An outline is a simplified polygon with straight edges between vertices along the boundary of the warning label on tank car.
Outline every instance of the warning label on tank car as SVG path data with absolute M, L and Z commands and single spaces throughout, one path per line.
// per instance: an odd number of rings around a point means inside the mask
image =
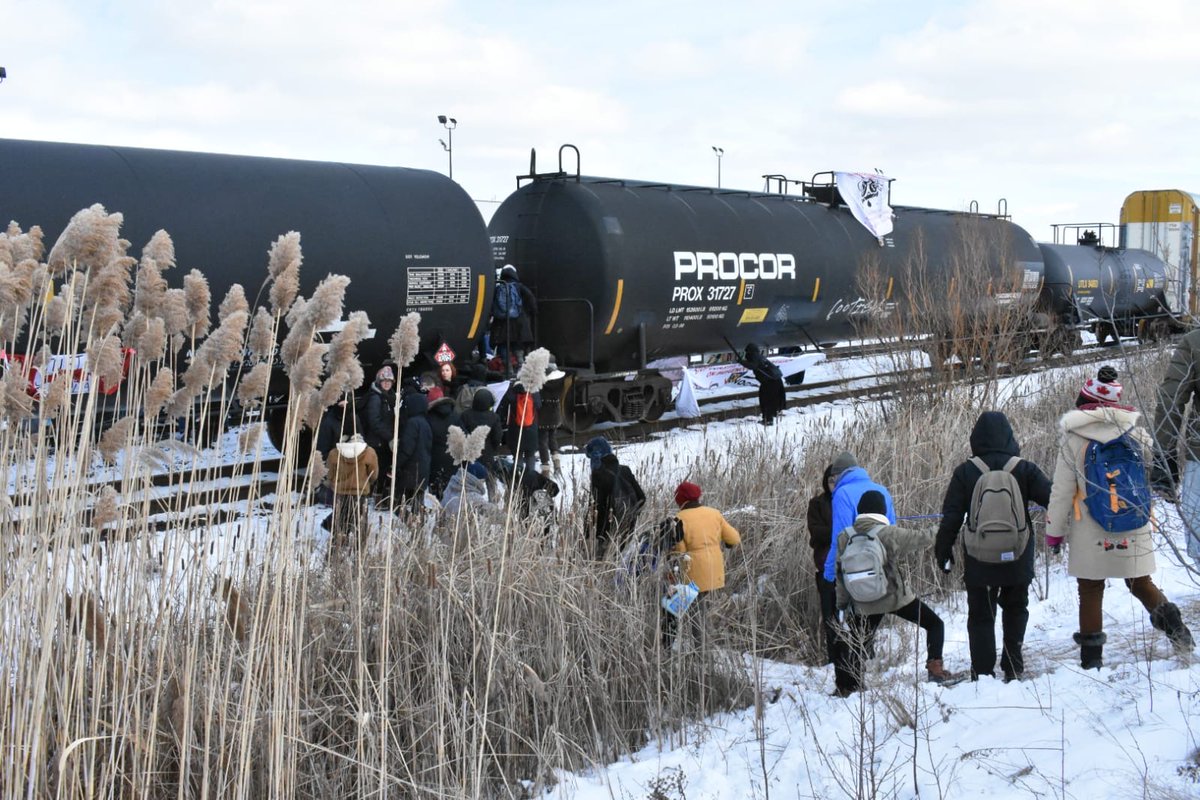
M 468 304 L 471 297 L 471 269 L 467 267 L 409 267 L 407 271 L 407 287 L 406 306 L 411 309 L 444 305 Z

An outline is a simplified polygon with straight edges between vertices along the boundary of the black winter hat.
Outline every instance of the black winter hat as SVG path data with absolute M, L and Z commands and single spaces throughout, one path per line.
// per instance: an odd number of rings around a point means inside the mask
M 886 515 L 887 511 L 886 500 L 881 492 L 874 490 L 869 490 L 862 495 L 857 506 L 857 512 L 860 514 L 871 514 Z

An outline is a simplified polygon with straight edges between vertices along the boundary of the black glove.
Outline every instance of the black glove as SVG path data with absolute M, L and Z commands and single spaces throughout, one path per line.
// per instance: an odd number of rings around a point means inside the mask
M 952 552 L 936 554 L 935 559 L 938 567 L 943 573 L 948 574 L 952 572 L 953 567 L 955 560 Z

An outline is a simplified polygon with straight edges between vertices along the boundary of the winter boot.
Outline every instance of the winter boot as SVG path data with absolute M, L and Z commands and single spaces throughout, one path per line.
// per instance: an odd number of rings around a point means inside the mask
M 546 463 L 542 463 L 540 471 L 542 476 L 548 479 L 552 476 L 550 464 Z
M 562 475 L 562 470 L 560 457 L 558 453 L 552 453 L 553 472 L 558 475 Z
M 926 664 L 927 673 L 929 682 L 938 683 L 945 683 L 954 679 L 953 675 L 945 670 L 943 664 L 943 659 L 929 659 Z
M 1151 611 L 1150 616 L 1151 623 L 1154 628 L 1164 632 L 1173 646 L 1177 655 L 1184 655 L 1192 652 L 1195 645 L 1194 639 L 1190 631 L 1182 619 L 1180 611 L 1176 604 L 1169 602 L 1164 602 Z
M 1073 636 L 1074 641 L 1080 645 L 1081 668 L 1086 669 L 1100 669 L 1103 665 L 1103 646 L 1106 641 L 1106 634 L 1102 632 L 1083 634 L 1076 632 Z

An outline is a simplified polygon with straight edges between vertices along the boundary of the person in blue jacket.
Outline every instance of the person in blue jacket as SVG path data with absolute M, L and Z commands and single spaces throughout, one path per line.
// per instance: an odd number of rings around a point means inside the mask
M 832 536 L 835 541 L 839 533 L 846 528 L 852 526 L 857 516 L 858 505 L 862 495 L 869 491 L 877 491 L 883 495 L 886 505 L 886 516 L 891 525 L 897 522 L 892 497 L 886 488 L 871 480 L 866 470 L 858 465 L 855 455 L 845 450 L 835 458 L 830 467 L 830 476 L 837 476 L 832 499 L 832 521 L 831 528 Z M 831 547 L 824 568 L 825 580 L 832 582 L 836 581 L 836 548 Z

